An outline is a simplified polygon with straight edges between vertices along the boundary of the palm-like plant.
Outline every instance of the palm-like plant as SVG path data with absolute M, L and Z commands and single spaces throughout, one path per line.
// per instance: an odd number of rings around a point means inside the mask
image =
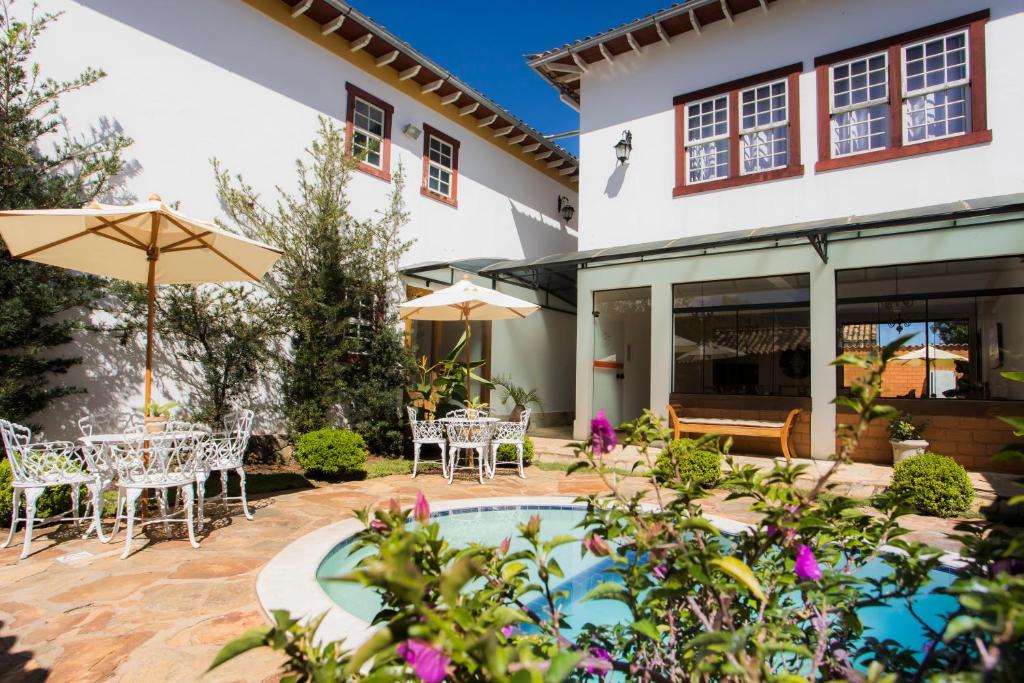
M 499 375 L 492 379 L 492 383 L 501 390 L 501 398 L 502 402 L 510 401 L 523 408 L 534 407 L 539 411 L 543 411 L 543 402 L 536 388 L 532 388 L 528 390 L 521 386 L 514 383 L 509 375 Z

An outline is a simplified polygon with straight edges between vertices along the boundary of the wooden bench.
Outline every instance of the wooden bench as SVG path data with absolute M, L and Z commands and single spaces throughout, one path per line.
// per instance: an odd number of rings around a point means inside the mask
M 797 408 L 790 411 L 783 422 L 768 421 L 714 418 L 680 418 L 675 407 L 671 403 L 668 407 L 669 422 L 675 439 L 680 438 L 682 434 L 706 434 L 710 433 L 735 436 L 779 438 L 783 454 L 788 462 L 793 458 L 789 446 L 789 438 L 792 427 L 801 410 Z

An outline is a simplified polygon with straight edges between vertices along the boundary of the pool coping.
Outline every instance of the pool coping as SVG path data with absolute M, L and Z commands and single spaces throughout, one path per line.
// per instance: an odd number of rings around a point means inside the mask
M 297 539 L 278 552 L 263 568 L 257 577 L 256 590 L 260 605 L 267 619 L 273 624 L 273 610 L 285 610 L 303 623 L 320 615 L 325 615 L 314 639 L 320 643 L 340 641 L 351 650 L 366 641 L 376 628 L 372 624 L 348 612 L 331 600 L 316 578 L 317 570 L 329 552 L 365 528 L 358 519 L 351 518 L 326 525 Z M 502 497 L 454 499 L 431 503 L 432 515 L 471 508 L 549 506 L 586 508 L 575 496 L 510 496 Z M 740 534 L 756 525 L 706 513 L 703 517 L 722 532 L 728 534 Z M 946 567 L 955 568 L 965 563 L 956 553 L 946 553 L 939 559 Z M 643 510 L 656 510 L 659 506 L 652 503 L 643 503 Z M 899 548 L 883 546 L 883 551 L 904 554 Z

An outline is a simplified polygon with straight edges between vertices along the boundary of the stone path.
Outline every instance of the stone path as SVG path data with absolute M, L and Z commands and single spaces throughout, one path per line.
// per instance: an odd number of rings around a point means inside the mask
M 277 656 L 262 650 L 244 655 L 204 678 L 203 672 L 222 645 L 252 626 L 265 622 L 255 594 L 255 580 L 260 568 L 286 544 L 317 527 L 349 517 L 354 509 L 380 503 L 393 496 L 409 506 L 420 488 L 431 499 L 528 495 L 577 495 L 602 491 L 605 487 L 595 475 L 577 474 L 567 479 L 563 473 L 530 467 L 526 481 L 504 471 L 482 487 L 469 477 L 448 486 L 438 474 L 423 474 L 416 480 L 399 476 L 271 495 L 255 500 L 255 520 L 250 522 L 240 516 L 218 517 L 208 523 L 198 550 L 191 549 L 180 533 L 165 539 L 157 526 L 136 537 L 132 556 L 121 561 L 123 530 L 110 546 L 94 540 L 82 541 L 67 527 L 49 527 L 36 535 L 32 556 L 19 563 L 19 548 L 0 549 L 0 683 L 29 680 L 68 681 L 248 681 L 275 680 Z M 913 537 L 950 547 L 943 533 L 952 527 L 949 521 L 912 517 Z M 726 501 L 722 493 L 705 501 L 706 510 L 742 521 L 753 520 L 741 501 Z M 644 479 L 629 478 L 623 481 L 627 491 L 645 487 Z

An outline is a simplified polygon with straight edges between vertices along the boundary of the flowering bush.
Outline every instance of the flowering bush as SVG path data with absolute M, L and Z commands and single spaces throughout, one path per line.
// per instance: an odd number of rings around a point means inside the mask
M 929 572 L 940 566 L 940 550 L 906 540 L 898 519 L 906 510 L 892 494 L 876 495 L 869 510 L 833 491 L 832 481 L 872 421 L 892 417 L 893 411 L 877 404 L 884 366 L 905 340 L 900 339 L 870 358 L 841 357 L 836 364 L 863 367 L 868 379 L 837 400 L 856 411 L 859 420 L 838 430 L 840 449 L 827 471 L 813 479 L 806 465 L 778 464 L 768 473 L 727 460 L 729 499 L 745 499 L 761 520 L 744 533 L 727 537 L 703 516 L 700 500 L 706 492 L 692 481 L 669 480 L 671 491 L 651 478 L 650 493 L 625 494 L 603 456 L 615 447 L 616 435 L 602 414 L 593 421 L 590 440 L 574 445 L 580 459 L 570 469 L 594 471 L 610 486 L 611 494 L 581 498 L 587 507 L 579 538 L 569 535 L 544 536 L 539 515 L 517 527 L 526 549 L 512 552 L 510 540 L 455 549 L 442 538 L 422 495 L 410 514 L 393 501 L 387 508 L 359 513 L 366 529 L 354 543 L 372 551 L 346 579 L 378 590 L 383 602 L 373 635 L 354 652 L 343 652 L 332 645 L 307 647 L 316 619 L 304 631 L 280 615 L 277 626 L 255 629 L 223 649 L 214 666 L 252 647 L 268 645 L 289 654 L 285 667 L 300 680 L 337 681 L 595 681 L 607 678 L 635 681 L 779 681 L 1012 680 L 1024 664 L 1024 541 L 973 521 L 958 527 L 967 555 L 957 579 L 943 592 L 956 598 L 959 606 L 938 625 L 925 622 L 914 609 L 915 601 L 931 591 Z M 565 608 L 564 574 L 552 551 L 571 545 L 607 564 L 606 580 L 592 589 L 586 599 L 617 600 L 630 616 L 612 626 L 578 623 Z M 895 603 L 905 606 L 922 626 L 924 649 L 874 637 L 859 618 L 862 609 Z M 651 469 L 650 443 L 669 438 L 661 419 L 648 412 L 624 428 L 624 444 L 635 446 Z M 875 561 L 885 563 L 888 573 L 859 571 Z

